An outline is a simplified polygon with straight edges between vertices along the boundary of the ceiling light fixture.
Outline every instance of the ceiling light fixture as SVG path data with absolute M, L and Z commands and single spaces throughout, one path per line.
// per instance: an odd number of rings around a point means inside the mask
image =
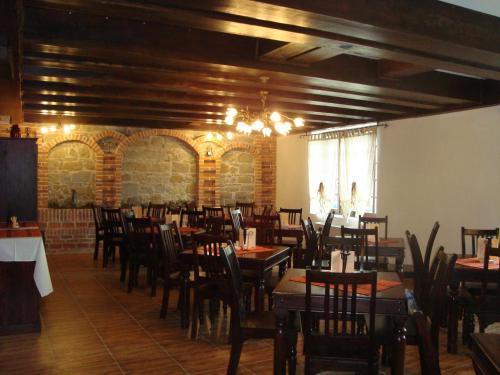
M 241 133 L 249 135 L 253 132 L 260 133 L 265 137 L 269 137 L 272 133 L 272 127 L 278 134 L 287 135 L 292 128 L 292 124 L 296 127 L 303 127 L 305 123 L 303 118 L 297 117 L 293 119 L 283 114 L 276 111 L 271 111 L 266 105 L 269 92 L 265 90 L 261 90 L 260 95 L 262 110 L 258 113 L 252 113 L 248 107 L 238 110 L 233 107 L 229 107 L 226 112 L 225 123 L 231 126 L 236 124 L 236 130 Z M 261 77 L 261 81 L 265 84 L 269 79 L 269 77 Z

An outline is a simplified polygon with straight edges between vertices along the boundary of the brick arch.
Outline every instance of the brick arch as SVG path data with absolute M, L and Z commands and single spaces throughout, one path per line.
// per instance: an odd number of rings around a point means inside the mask
M 198 155 L 198 152 L 195 146 L 195 142 L 188 137 L 186 135 L 179 131 L 168 129 L 150 129 L 148 130 L 140 131 L 133 134 L 127 137 L 120 142 L 115 151 L 115 153 L 119 155 L 123 155 L 124 150 L 130 145 L 136 143 L 139 139 L 153 136 L 165 136 L 174 138 L 189 147 L 194 153 Z
M 250 144 L 238 142 L 231 142 L 223 146 L 223 148 L 219 150 L 214 153 L 214 157 L 219 158 L 220 158 L 226 154 L 227 152 L 235 150 L 239 150 L 247 152 L 251 154 L 254 158 L 258 156 L 259 154 L 257 151 L 256 147 Z
M 116 206 L 120 204 L 122 197 L 123 154 L 127 147 L 135 143 L 140 139 L 153 136 L 160 136 L 169 137 L 181 142 L 184 145 L 195 155 L 197 164 L 199 163 L 200 157 L 196 144 L 193 140 L 180 131 L 168 129 L 149 129 L 134 133 L 129 136 L 124 138 L 118 145 L 115 151 L 114 162 L 115 171 L 113 178 L 113 197 L 106 200 L 109 204 Z M 199 170 L 197 173 L 197 182 L 199 186 Z
M 63 135 L 61 135 L 48 142 L 39 145 L 38 160 L 38 208 L 44 208 L 48 207 L 48 158 L 50 151 L 56 146 L 68 142 L 77 142 L 85 144 L 93 150 L 96 156 L 95 165 L 95 200 L 96 204 L 102 204 L 103 200 L 103 189 L 104 183 L 103 179 L 104 153 L 102 150 L 93 138 L 74 133 Z
M 204 151 L 204 147 L 208 144 L 212 144 L 212 145 L 216 146 L 216 150 L 214 154 L 214 155 L 224 149 L 225 145 L 223 142 L 219 141 L 216 139 L 207 140 L 205 136 L 200 136 L 193 141 L 193 145 L 199 155 L 203 155 Z
M 96 134 L 92 137 L 94 141 L 98 144 L 98 143 L 101 139 L 110 137 L 115 139 L 120 143 L 126 140 L 127 136 L 123 134 L 116 131 L 110 130 L 105 130 Z M 117 150 L 113 151 L 116 152 L 116 151 Z

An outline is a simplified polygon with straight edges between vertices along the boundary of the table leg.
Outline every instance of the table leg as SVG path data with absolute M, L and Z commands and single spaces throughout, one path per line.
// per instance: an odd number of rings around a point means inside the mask
M 397 272 L 402 276 L 404 272 L 404 253 L 401 255 L 396 256 L 395 260 L 396 264 L 396 272 Z
M 275 311 L 276 317 L 276 333 L 274 343 L 274 375 L 285 375 L 286 371 L 287 345 L 288 346 L 286 335 L 287 319 L 287 311 L 284 311 L 276 309 Z
M 452 283 L 454 284 L 450 284 L 449 310 L 447 345 L 447 349 L 448 353 L 456 354 L 457 350 L 457 343 L 458 321 L 459 308 L 458 303 L 458 284 Z
M 259 274 L 257 281 L 255 295 L 255 311 L 258 312 L 262 312 L 264 311 L 265 289 L 265 281 L 264 274 Z
M 406 330 L 405 325 L 406 321 L 406 317 L 397 317 L 393 319 L 395 324 L 394 331 L 394 339 L 392 351 L 392 362 L 391 375 L 404 375 L 404 370 L 406 338 Z
M 180 280 L 180 289 L 179 293 L 180 293 L 179 297 L 182 301 L 181 308 L 181 328 L 189 328 L 190 299 L 189 290 L 189 270 L 185 269 L 181 271 Z

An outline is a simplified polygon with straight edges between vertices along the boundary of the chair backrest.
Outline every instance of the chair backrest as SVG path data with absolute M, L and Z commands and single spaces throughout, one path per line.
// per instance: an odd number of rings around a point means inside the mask
M 309 216 L 305 221 L 301 220 L 302 229 L 303 229 L 306 247 L 305 258 L 304 256 L 305 267 L 316 268 L 321 268 L 321 263 L 323 256 L 319 247 L 318 236 L 311 220 Z
M 239 239 L 239 235 L 240 229 L 244 229 L 244 223 L 242 214 L 240 209 L 235 209 L 230 211 L 231 224 L 232 228 L 232 240 L 234 241 L 238 241 Z
M 481 297 L 485 298 L 487 294 L 500 301 L 500 248 L 495 248 L 491 246 L 491 240 L 489 240 L 487 245 L 485 249 L 485 255 L 484 259 L 482 276 L 481 285 Z M 497 286 L 496 291 L 488 289 L 488 285 L 489 277 L 489 273 L 493 271 L 489 268 L 490 262 L 490 258 L 493 256 L 497 256 L 498 268 L 496 271 L 496 282 Z
M 440 369 L 438 350 L 434 344 L 429 329 L 426 316 L 422 312 L 417 310 L 412 315 L 415 323 L 417 334 L 417 342 L 419 351 L 421 370 L 421 375 L 441 375 Z
M 189 202 L 185 202 L 184 207 L 187 211 L 196 210 L 197 208 L 196 202 L 195 201 L 191 201 Z
M 167 208 L 167 204 L 154 204 L 150 202 L 149 203 L 146 215 L 148 217 L 159 219 L 164 219 L 166 214 Z
M 384 239 L 387 239 L 388 233 L 388 216 L 383 217 L 369 216 L 359 216 L 359 220 L 358 225 L 359 228 L 365 229 L 370 226 L 375 226 L 379 228 L 380 228 L 380 225 L 384 224 Z
M 225 224 L 224 217 L 222 216 L 210 216 L 206 218 L 206 222 L 205 229 L 207 234 L 216 235 L 223 235 L 224 233 Z
M 424 269 L 427 271 L 431 270 L 430 269 L 430 260 L 432 253 L 433 247 L 437 233 L 440 227 L 440 223 L 436 221 L 432 229 L 428 240 L 427 243 L 424 259 L 423 263 L 424 265 Z
M 156 224 L 157 231 L 160 238 L 159 245 L 160 251 L 161 251 L 164 263 L 164 277 L 169 278 L 170 274 L 175 270 L 178 263 L 177 252 L 175 241 L 175 231 L 173 225 L 169 224 Z
M 409 245 L 413 263 L 414 273 L 414 294 L 417 302 L 421 309 L 424 304 L 423 297 L 424 290 L 426 283 L 426 276 L 427 272 L 425 271 L 424 266 L 422 255 L 418 241 L 415 235 L 413 235 L 407 229 L 405 233 Z
M 117 237 L 122 236 L 125 234 L 123 218 L 122 214 L 121 209 L 106 209 L 102 208 L 102 213 L 105 235 L 113 237 Z
M 302 219 L 302 208 L 280 208 L 278 212 L 278 213 L 287 215 L 288 223 L 289 224 L 296 225 L 300 224 L 300 223 Z
M 377 273 L 373 271 L 360 273 L 337 273 L 321 271 L 306 270 L 305 326 L 304 333 L 304 349 L 306 357 L 313 347 L 325 346 L 325 349 L 332 348 L 338 348 L 339 352 L 347 353 L 355 348 L 359 351 L 365 349 L 374 353 L 375 349 L 374 341 L 377 285 Z M 369 286 L 368 306 L 369 306 L 366 325 L 364 319 L 359 320 L 358 305 L 360 297 L 357 293 L 361 285 L 365 287 Z M 323 299 L 320 312 L 317 304 L 313 309 L 313 300 L 312 287 L 313 283 L 323 283 Z M 315 319 L 324 320 L 324 328 L 319 331 L 313 329 Z M 371 354 L 369 358 L 375 358 Z M 367 298 L 363 295 L 362 299 Z
M 362 240 L 363 245 L 360 250 L 356 255 L 361 267 L 368 269 L 370 268 L 379 269 L 378 231 L 377 227 L 368 229 L 366 228 L 348 228 L 341 225 L 341 237 L 357 238 Z M 369 246 L 374 248 L 374 264 L 373 266 L 369 263 L 368 248 Z
M 152 249 L 155 245 L 155 236 L 153 224 L 151 218 L 147 217 L 148 218 L 127 218 L 125 222 L 125 231 L 127 238 L 127 243 L 129 250 L 138 252 Z
M 325 244 L 324 248 L 322 252 L 323 259 L 327 260 L 331 260 L 331 252 L 335 250 L 340 250 L 347 253 L 348 252 L 355 254 L 360 253 L 363 243 L 361 238 L 353 238 L 331 237 L 327 237 L 325 240 Z M 342 259 L 343 265 L 342 269 L 345 273 L 346 264 L 346 260 L 343 256 Z
M 254 222 L 257 232 L 256 245 L 277 245 L 280 241 L 279 237 L 281 227 L 280 216 L 276 214 L 268 214 L 264 215 L 254 215 Z
M 175 242 L 178 252 L 180 252 L 184 251 L 184 242 L 178 226 L 175 220 L 171 224 L 172 229 L 174 234 L 174 238 Z
M 95 227 L 96 232 L 104 229 L 103 216 L 103 211 L 102 213 L 103 207 L 101 206 L 97 206 L 99 205 L 92 204 L 92 208 L 94 221 Z
M 193 253 L 195 282 L 198 283 L 200 279 L 200 267 L 205 273 L 205 278 L 212 280 L 218 280 L 224 277 L 224 270 L 219 258 L 220 250 L 226 242 L 227 238 L 223 236 L 218 236 L 205 233 L 193 235 L 192 247 Z
M 243 303 L 243 287 L 240 267 L 232 241 L 228 241 L 227 246 L 220 248 L 220 254 L 225 273 L 229 279 L 232 292 L 231 314 L 232 322 L 232 329 L 238 330 L 240 325 L 240 317 L 245 311 Z
M 334 210 L 331 210 L 328 214 L 324 224 L 322 228 L 319 240 L 319 245 L 323 252 L 324 252 L 325 248 L 325 239 L 329 237 L 332 223 L 334 218 Z
M 254 215 L 255 207 L 255 202 L 246 202 L 248 203 L 242 202 L 238 202 L 237 200 L 236 204 L 236 208 L 240 210 L 243 217 L 251 217 Z
M 181 209 L 179 219 L 179 227 L 187 227 L 200 228 L 204 226 L 204 221 L 203 212 L 201 211 L 195 210 L 197 209 L 191 210 Z
M 467 254 L 466 245 L 466 237 L 470 237 L 471 243 L 471 252 L 472 256 L 476 256 L 476 247 L 478 238 L 494 238 L 492 237 L 499 238 L 499 228 L 491 229 L 468 229 L 461 226 L 461 235 L 462 255 L 463 258 Z
M 202 209 L 205 216 L 205 218 L 212 217 L 224 217 L 224 211 L 223 207 L 221 207 L 203 206 Z

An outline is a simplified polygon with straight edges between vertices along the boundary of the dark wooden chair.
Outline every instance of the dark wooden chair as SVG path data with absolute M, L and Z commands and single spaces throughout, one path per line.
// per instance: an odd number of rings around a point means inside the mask
M 125 227 L 127 242 L 127 246 L 129 253 L 129 273 L 128 292 L 130 293 L 135 285 L 137 285 L 139 270 L 141 265 L 147 267 L 147 278 L 148 282 L 151 286 L 151 295 L 156 296 L 156 286 L 160 261 L 155 238 L 155 233 L 151 217 L 145 218 L 130 218 L 126 220 Z
M 468 253 L 476 257 L 476 247 L 478 238 L 494 238 L 492 237 L 499 238 L 499 228 L 491 229 L 468 229 L 461 226 L 461 239 L 462 253 L 462 257 L 465 257 Z M 466 244 L 467 240 L 467 237 L 469 237 L 471 244 L 470 253 L 467 250 Z
M 323 256 L 322 255 L 319 246 L 319 242 L 318 235 L 313 225 L 312 221 L 309 216 L 305 221 L 301 219 L 301 224 L 303 229 L 306 249 L 302 256 L 297 259 L 295 267 L 298 268 L 321 268 Z
M 440 226 L 439 222 L 436 221 L 432 229 L 429 237 L 427 242 L 425 254 L 424 259 L 424 269 L 429 270 L 430 264 L 430 260 L 432 255 L 433 247 L 437 235 L 438 229 L 439 231 Z
M 232 230 L 232 241 L 234 242 L 239 241 L 239 236 L 240 230 L 244 230 L 244 220 L 241 212 L 240 209 L 235 209 L 230 211 L 231 224 Z
M 253 216 L 255 212 L 255 202 L 246 202 L 248 203 L 243 202 L 239 202 L 237 201 L 235 205 L 236 209 L 240 209 L 243 218 L 248 218 Z
M 362 229 L 366 229 L 370 226 L 375 226 L 379 228 L 380 228 L 381 225 L 384 225 L 384 239 L 387 239 L 388 233 L 388 216 L 383 217 L 369 216 L 368 216 L 364 215 L 366 216 L 359 216 L 358 228 Z
M 365 228 L 360 229 L 356 228 L 348 228 L 341 225 L 341 237 L 357 238 L 362 240 L 363 245 L 361 249 L 360 249 L 359 253 L 356 253 L 357 263 L 360 269 L 372 269 L 379 270 L 380 266 L 380 262 L 378 246 L 378 228 L 367 229 Z M 374 256 L 369 256 L 368 251 L 368 246 L 374 247 Z
M 225 270 L 231 289 L 231 296 L 229 304 L 231 308 L 231 324 L 230 335 L 231 349 L 230 358 L 227 370 L 227 375 L 235 375 L 237 371 L 243 344 L 246 339 L 260 339 L 264 338 L 271 339 L 275 338 L 276 332 L 275 317 L 272 311 L 257 313 L 248 312 L 246 308 L 244 284 L 242 282 L 242 277 L 238 261 L 233 245 L 229 241 L 228 246 L 224 247 L 220 250 L 223 263 Z M 291 326 L 287 332 L 291 355 L 289 359 L 289 373 L 293 375 L 295 367 L 295 346 L 297 339 L 297 331 Z
M 325 250 L 325 242 L 326 240 L 330 235 L 331 226 L 334 218 L 334 210 L 330 210 L 323 226 L 321 229 L 321 233 L 319 239 L 319 245 L 321 249 L 322 252 L 326 251 Z
M 179 227 L 185 227 L 202 228 L 204 225 L 204 220 L 203 211 L 197 210 L 196 209 L 192 210 L 183 209 L 180 211 L 179 222 Z
M 120 280 L 125 282 L 125 277 L 128 260 L 128 252 L 126 248 L 125 237 L 125 232 L 123 219 L 121 209 L 106 209 L 102 208 L 102 214 L 104 229 L 103 265 L 103 267 L 107 267 L 109 257 L 111 256 L 114 263 L 115 258 L 115 250 L 118 246 L 120 253 L 121 273 Z
M 212 217 L 224 217 L 224 211 L 223 207 L 219 206 L 218 207 L 210 206 L 202 206 L 202 210 L 204 214 L 205 218 Z
M 423 306 L 423 294 L 426 289 L 428 280 L 427 273 L 425 269 L 421 251 L 416 236 L 411 234 L 407 229 L 405 233 L 408 244 L 409 245 L 413 263 L 413 289 L 415 298 L 421 309 Z
M 464 311 L 463 326 L 464 340 L 466 344 L 470 343 L 470 334 L 474 332 L 474 321 L 473 316 L 476 315 L 479 323 L 479 332 L 483 333 L 486 327 L 496 322 L 500 322 L 500 262 L 497 270 L 492 271 L 489 267 L 490 257 L 495 256 L 500 258 L 500 248 L 495 248 L 491 247 L 491 240 L 486 247 L 481 278 L 481 288 L 477 291 L 466 286 L 462 290 L 462 298 L 464 302 Z M 492 282 L 490 272 L 496 272 L 495 282 Z
M 360 253 L 363 243 L 361 238 L 352 238 L 332 237 L 328 237 L 325 242 L 324 249 L 321 250 L 323 261 L 322 268 L 331 269 L 331 252 L 335 250 L 339 250 L 345 253 L 345 254 L 349 253 L 356 254 Z M 342 256 L 343 267 L 343 271 L 345 271 L 347 257 Z
M 224 217 L 220 216 L 212 216 L 206 218 L 205 227 L 206 233 L 209 234 L 214 235 L 221 236 L 225 234 L 225 222 Z
M 163 294 L 160 314 L 160 318 L 165 318 L 167 314 L 169 298 L 170 296 L 170 289 L 175 285 L 179 285 L 180 271 L 178 256 L 178 249 L 176 243 L 176 236 L 179 236 L 176 232 L 176 226 L 175 222 L 172 224 L 156 224 L 156 228 L 159 238 L 159 248 L 162 255 L 163 265 L 163 277 L 164 281 Z M 183 302 L 180 299 L 182 295 L 179 295 L 179 299 L 178 306 Z
M 422 312 L 417 310 L 410 314 L 415 323 L 416 331 L 416 338 L 419 351 L 421 374 L 424 375 L 441 375 L 439 360 L 438 349 L 432 341 L 426 316 Z
M 280 214 L 287 216 L 287 223 L 290 224 L 295 225 L 299 225 L 302 219 L 302 208 L 280 208 L 278 212 Z
M 184 206 L 185 210 L 189 211 L 193 210 L 197 210 L 197 205 L 195 201 L 187 201 L 189 202 L 185 202 Z
M 306 295 L 304 319 L 305 320 L 304 335 L 305 374 L 313 374 L 320 370 L 325 369 L 343 371 L 351 371 L 376 374 L 378 370 L 378 350 L 375 338 L 375 319 L 377 272 L 349 273 L 335 273 L 322 271 L 306 270 Z M 357 289 L 359 285 L 370 285 L 370 294 L 368 302 L 369 312 L 366 317 L 357 311 L 358 301 Z M 323 310 L 313 309 L 312 283 L 324 283 Z M 318 328 L 316 323 L 319 318 L 324 322 L 323 327 Z
M 154 204 L 150 202 L 147 209 L 146 216 L 155 219 L 160 220 L 164 220 L 167 210 L 167 204 Z
M 95 231 L 95 244 L 94 253 L 93 257 L 94 261 L 98 259 L 99 243 L 102 242 L 103 244 L 103 254 L 104 252 L 104 246 L 105 230 L 103 220 L 102 206 L 92 204 L 92 208 L 94 221 Z

